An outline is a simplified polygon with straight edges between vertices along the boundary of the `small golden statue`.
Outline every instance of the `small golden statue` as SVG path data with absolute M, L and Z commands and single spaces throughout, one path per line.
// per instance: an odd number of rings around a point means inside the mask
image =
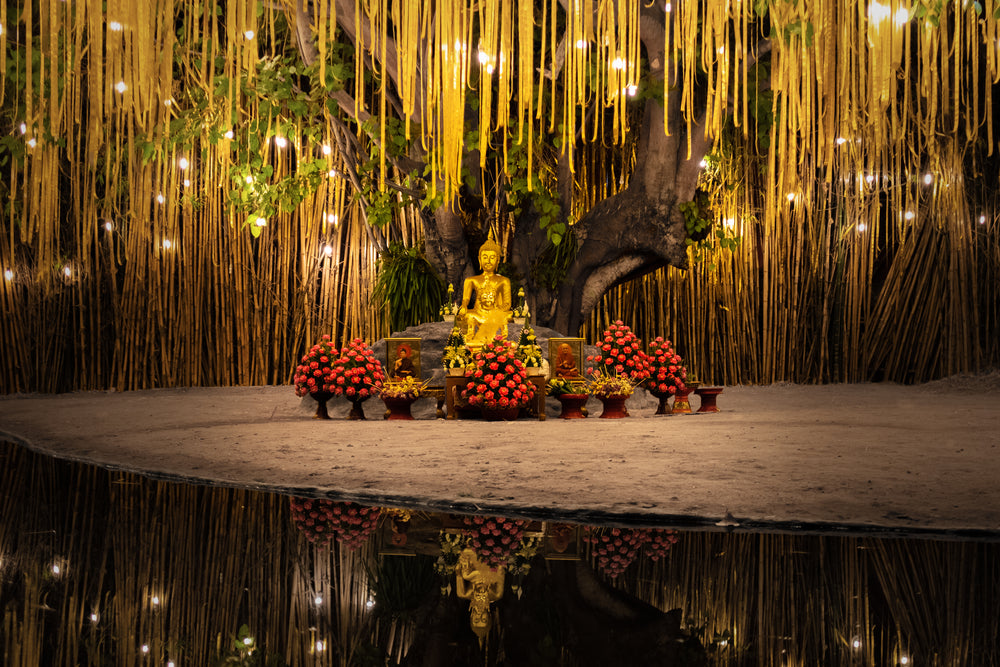
M 480 248 L 478 257 L 482 273 L 464 280 L 462 302 L 457 315 L 465 317 L 467 330 L 466 345 L 475 350 L 499 334 L 506 338 L 508 334 L 507 324 L 511 317 L 511 285 L 509 279 L 495 273 L 499 265 L 502 253 L 502 249 L 496 242 L 491 231 L 487 240 Z M 473 304 L 471 308 L 467 307 L 471 299 Z
M 481 562 L 474 550 L 465 547 L 460 554 L 456 571 L 456 593 L 458 597 L 470 600 L 470 626 L 479 639 L 480 647 L 484 645 L 492 623 L 491 603 L 503 597 L 505 581 L 505 567 L 500 567 L 496 572 Z

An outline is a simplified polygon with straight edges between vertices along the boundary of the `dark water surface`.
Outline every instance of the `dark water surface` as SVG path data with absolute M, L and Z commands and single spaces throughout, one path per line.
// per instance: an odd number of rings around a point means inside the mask
M 300 499 L 249 490 L 186 485 L 55 460 L 7 443 L 0 448 L 0 665 L 700 665 L 999 665 L 1000 653 L 1000 536 L 972 541 L 760 533 L 737 529 L 699 530 L 601 526 L 366 507 L 324 499 Z

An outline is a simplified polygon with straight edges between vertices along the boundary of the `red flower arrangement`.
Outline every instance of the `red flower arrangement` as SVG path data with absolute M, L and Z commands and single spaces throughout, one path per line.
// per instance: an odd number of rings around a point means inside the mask
M 587 361 L 595 365 L 587 368 L 587 373 L 593 375 L 626 376 L 634 386 L 650 376 L 651 368 L 650 360 L 641 347 L 641 342 L 630 329 L 619 320 L 612 324 L 602 335 L 601 340 L 597 342 L 598 354 L 587 356 Z
M 381 512 L 380 508 L 358 505 L 351 502 L 341 502 L 322 499 L 315 499 L 291 497 L 291 513 L 296 526 L 305 536 L 307 540 L 319 546 L 325 546 L 334 538 L 348 549 L 354 550 L 364 544 L 375 529 Z
M 652 561 L 657 562 L 660 558 L 664 558 L 671 547 L 678 542 L 678 537 L 676 531 L 669 529 L 649 529 L 649 540 L 646 545 L 646 549 Z
M 513 552 L 520 547 L 523 534 L 528 521 L 499 517 L 477 516 L 465 516 L 463 520 L 466 527 L 462 532 L 468 540 L 468 546 L 474 550 L 482 562 L 495 571 L 507 562 Z
M 296 395 L 302 397 L 308 394 L 316 395 L 326 393 L 332 394 L 329 385 L 329 378 L 333 365 L 339 355 L 338 350 L 333 346 L 329 335 L 324 335 L 301 359 L 301 363 L 297 366 L 293 377 Z
M 675 353 L 669 340 L 658 337 L 649 343 L 649 347 L 652 364 L 652 372 L 646 386 L 653 395 L 672 395 L 685 389 L 684 381 L 687 377 L 687 369 L 681 364 L 682 358 Z
M 328 383 L 331 392 L 338 396 L 342 395 L 352 401 L 362 401 L 379 393 L 386 378 L 382 365 L 362 339 L 358 338 L 352 340 L 341 350 L 340 355 L 331 366 Z
M 466 376 L 469 380 L 461 395 L 468 399 L 469 405 L 490 408 L 510 408 L 526 406 L 534 396 L 534 384 L 526 381 L 526 371 L 522 362 L 516 358 L 516 346 L 511 342 L 498 335 L 495 339 L 484 344 L 478 353 L 473 356 L 472 367 L 466 371 Z

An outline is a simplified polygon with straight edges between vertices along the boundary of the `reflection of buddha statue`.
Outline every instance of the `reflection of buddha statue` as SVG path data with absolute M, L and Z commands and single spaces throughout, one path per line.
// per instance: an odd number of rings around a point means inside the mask
M 502 250 L 495 241 L 491 232 L 489 238 L 480 248 L 479 255 L 481 274 L 467 278 L 464 282 L 462 300 L 458 315 L 465 315 L 467 328 L 466 343 L 471 348 L 477 348 L 499 334 L 506 338 L 508 333 L 507 324 L 511 316 L 511 287 L 509 279 L 495 273 L 500 262 Z M 470 299 L 474 305 L 469 307 Z
M 480 647 L 484 644 L 492 622 L 491 603 L 502 598 L 504 590 L 505 568 L 502 567 L 494 571 L 480 561 L 476 553 L 472 549 L 466 548 L 460 553 L 456 574 L 456 593 L 458 597 L 470 600 L 470 626 L 479 638 Z
M 555 376 L 560 378 L 569 379 L 579 378 L 575 357 L 571 346 L 567 343 L 561 343 L 557 349 L 555 365 Z

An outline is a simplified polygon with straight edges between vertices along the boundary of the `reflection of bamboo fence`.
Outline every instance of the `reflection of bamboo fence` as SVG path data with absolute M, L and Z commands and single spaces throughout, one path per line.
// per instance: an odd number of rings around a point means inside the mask
M 366 604 L 370 593 L 364 563 L 375 557 L 373 543 L 351 553 L 338 547 L 316 549 L 292 526 L 287 498 L 252 491 L 171 484 L 47 458 L 2 443 L 0 477 L 0 639 L 5 665 L 25 667 L 41 664 L 145 664 L 166 664 L 205 664 L 220 650 L 228 650 L 240 625 L 247 624 L 258 651 L 279 656 L 292 666 L 358 665 L 357 649 L 368 642 L 393 656 L 403 656 L 414 639 L 412 620 L 374 619 Z M 688 626 L 702 626 L 705 643 L 726 636 L 728 644 L 714 648 L 712 665 L 737 665 L 896 664 L 904 653 L 923 665 L 997 664 L 1000 660 L 1000 621 L 994 607 L 1000 596 L 1000 560 L 997 543 L 702 532 L 684 532 L 663 561 L 640 558 L 615 583 L 661 610 L 681 609 Z M 523 603 L 535 600 L 528 582 Z

